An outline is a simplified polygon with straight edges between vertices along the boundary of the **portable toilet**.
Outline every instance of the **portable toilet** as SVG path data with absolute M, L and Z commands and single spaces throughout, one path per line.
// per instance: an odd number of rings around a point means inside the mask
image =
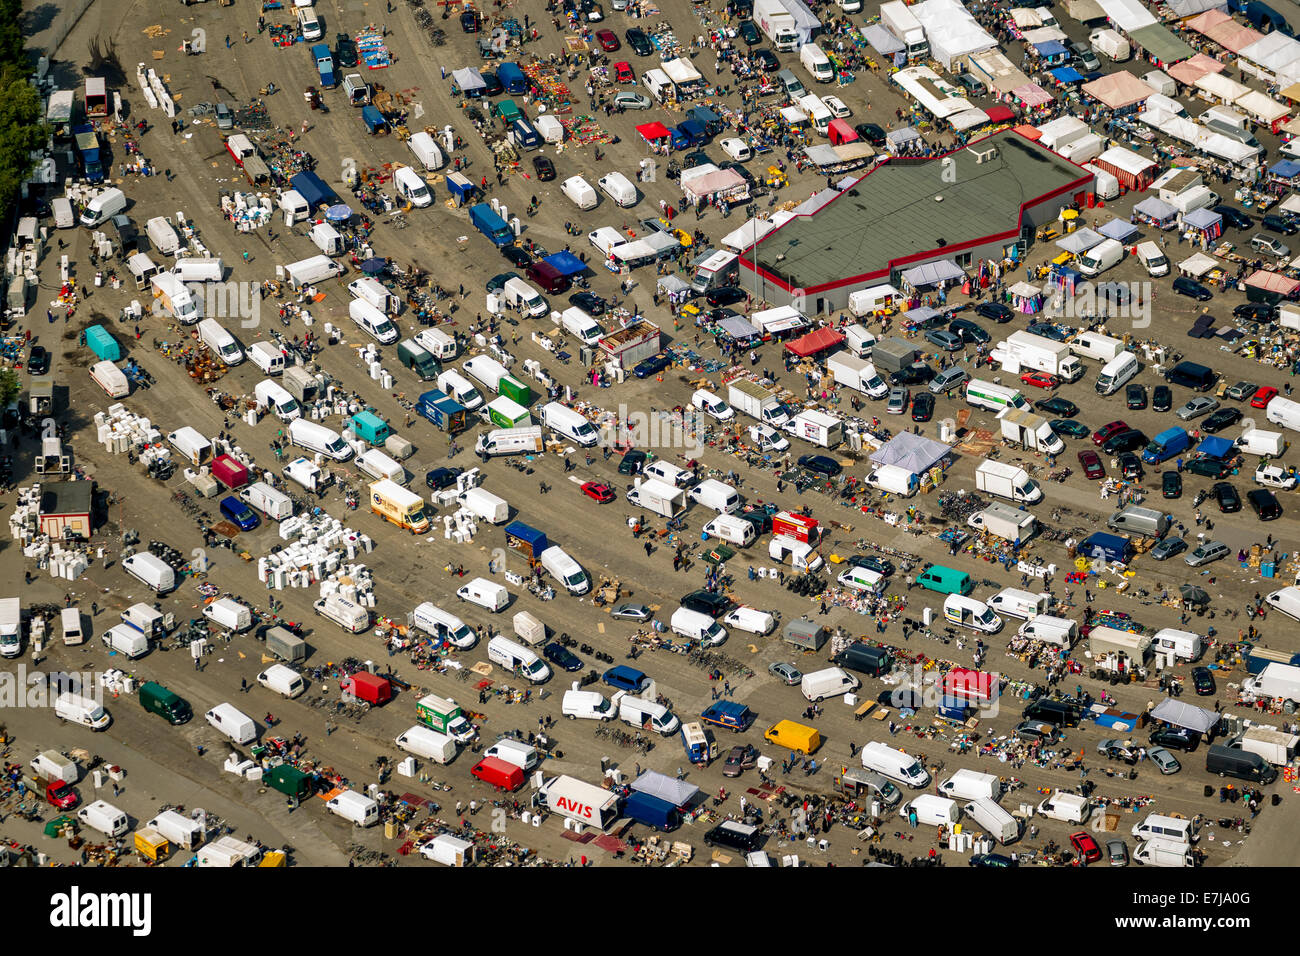
M 391 433 L 388 423 L 368 408 L 352 416 L 350 423 L 353 430 L 358 437 L 372 445 L 382 445 Z
M 87 328 L 85 334 L 86 344 L 100 360 L 116 362 L 121 359 L 121 349 L 112 334 L 101 325 L 96 324 Z

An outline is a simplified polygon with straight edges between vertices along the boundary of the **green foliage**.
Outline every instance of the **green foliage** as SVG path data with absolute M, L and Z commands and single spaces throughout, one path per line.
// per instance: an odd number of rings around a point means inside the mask
M 34 165 L 31 154 L 45 143 L 49 135 L 48 127 L 44 124 L 39 92 L 26 81 L 32 67 L 23 46 L 21 0 L 0 0 L 0 209 L 6 217 L 17 199 L 21 183 L 30 173 Z
M 17 399 L 22 389 L 22 383 L 16 371 L 9 368 L 0 369 L 0 408 L 4 408 Z

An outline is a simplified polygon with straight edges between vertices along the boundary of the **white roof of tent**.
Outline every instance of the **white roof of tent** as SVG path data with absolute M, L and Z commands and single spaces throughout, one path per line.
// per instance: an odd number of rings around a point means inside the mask
M 713 193 L 728 193 L 744 187 L 747 183 L 741 175 L 733 170 L 716 169 L 705 175 L 693 178 L 683 185 L 683 192 L 697 196 L 706 196 Z
M 1167 0 L 1167 4 L 1170 8 L 1179 18 L 1187 18 L 1209 10 L 1217 10 L 1227 13 L 1227 0 Z
M 1194 84 L 1196 88 L 1231 103 L 1250 92 L 1249 88 L 1221 74 L 1208 74 L 1197 79 Z
M 1065 43 L 1069 41 L 1068 35 L 1056 27 L 1039 27 L 1024 32 L 1024 42 L 1031 45 L 1055 42 Z
M 1198 278 L 1219 267 L 1223 264 L 1218 260 L 1203 253 L 1198 252 L 1178 264 L 1178 269 L 1193 277 Z
M 960 132 L 983 125 L 989 121 L 989 115 L 982 110 L 977 108 L 956 114 L 948 119 L 949 124 L 956 130 Z
M 453 71 L 453 78 L 462 91 L 467 91 L 485 88 L 486 84 L 478 70 L 473 68 L 464 68 Z
M 1177 215 L 1178 211 L 1175 207 L 1156 196 L 1150 196 L 1134 206 L 1134 211 L 1158 221 L 1163 221 L 1171 219 Z
M 1186 115 L 1186 109 L 1179 101 L 1159 93 L 1154 93 L 1145 101 L 1144 110 L 1160 109 L 1174 115 Z
M 980 69 L 999 93 L 1008 93 L 1029 82 L 1028 77 L 1007 58 L 1000 50 L 994 49 L 973 54 L 970 58 L 972 65 Z
M 1279 207 L 1281 211 L 1293 213 L 1300 213 L 1300 194 L 1292 192 L 1283 201 Z
M 1222 717 L 1220 713 L 1166 697 L 1151 712 L 1151 716 L 1156 719 L 1199 732 L 1203 734 L 1216 727 Z
M 1261 121 L 1267 123 L 1271 123 L 1287 115 L 1291 111 L 1288 107 L 1271 98 L 1261 91 L 1251 90 L 1246 94 L 1236 99 L 1234 104 Z
M 1284 72 L 1287 67 L 1300 59 L 1300 42 L 1277 31 L 1265 35 L 1259 40 L 1239 50 L 1238 55 L 1274 73 Z
M 1054 243 L 1061 249 L 1074 254 L 1079 254 L 1093 248 L 1104 240 L 1103 236 L 1088 227 L 1082 227 L 1058 240 Z
M 824 188 L 796 207 L 793 211 L 796 215 L 811 215 L 831 201 L 841 195 L 840 191 L 833 188 Z
M 1138 228 L 1127 221 L 1116 218 L 1113 218 L 1099 229 L 1100 234 L 1108 238 L 1123 242 L 1138 232 Z
M 761 334 L 759 330 L 742 316 L 726 316 L 719 324 L 720 328 L 734 339 L 742 339 Z
M 778 226 L 770 220 L 755 218 L 745 223 L 737 229 L 722 238 L 721 242 L 723 246 L 733 251 L 738 252 L 755 244 L 772 231 Z
M 1012 18 L 1018 28 L 1022 29 L 1040 26 L 1042 21 L 1037 9 L 1031 8 L 1020 7 L 1010 10 Z
M 631 782 L 630 787 L 635 790 L 660 799 L 676 807 L 686 806 L 699 793 L 700 787 L 656 771 L 648 770 Z
M 1159 22 L 1139 0 L 1097 0 L 1109 19 L 1114 22 L 1115 26 L 1126 33 L 1130 33 L 1136 29 L 1154 24 Z
M 950 453 L 951 449 L 947 444 L 923 436 L 908 432 L 903 432 L 890 440 L 870 456 L 870 460 L 877 465 L 892 465 L 904 468 L 914 474 L 920 474 L 927 470 Z
M 885 56 L 904 51 L 907 47 L 884 27 L 877 24 L 871 24 L 861 28 L 861 32 L 870 45 L 879 53 Z
M 914 287 L 932 285 L 945 281 L 954 281 L 965 276 L 964 272 L 952 259 L 943 259 L 910 268 L 902 272 L 902 278 Z
M 677 58 L 662 62 L 662 67 L 664 71 L 675 84 L 682 84 L 701 81 L 702 77 L 689 60 L 682 58 Z
M 1154 161 L 1145 157 L 1130 149 L 1123 147 L 1112 147 L 1096 158 L 1093 162 L 1103 162 L 1135 175 L 1139 174 L 1156 165 Z

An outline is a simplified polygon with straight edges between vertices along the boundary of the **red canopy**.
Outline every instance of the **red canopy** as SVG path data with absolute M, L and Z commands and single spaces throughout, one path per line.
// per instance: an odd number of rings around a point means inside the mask
M 1015 115 L 1013 111 L 1005 105 L 1001 104 L 997 104 L 983 109 L 991 122 L 1006 122 L 1014 119 Z
M 1030 125 L 1022 124 L 1014 128 L 1014 131 L 1025 137 L 1034 141 L 1038 141 L 1041 137 L 1041 133 L 1037 128 Z
M 786 348 L 802 358 L 813 355 L 839 345 L 845 341 L 845 336 L 829 327 L 821 327 L 787 343 Z
M 637 131 L 646 141 L 652 141 L 667 138 L 671 135 L 669 129 L 660 122 L 652 122 L 636 126 Z

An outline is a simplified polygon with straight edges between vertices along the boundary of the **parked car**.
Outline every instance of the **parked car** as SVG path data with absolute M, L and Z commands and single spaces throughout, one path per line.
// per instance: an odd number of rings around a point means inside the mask
M 1269 489 L 1257 489 L 1248 492 L 1247 498 L 1260 521 L 1268 521 L 1278 519 L 1282 514 L 1282 509 L 1275 494 Z
M 1148 738 L 1150 744 L 1166 748 L 1170 748 L 1185 752 L 1192 752 L 1196 750 L 1200 741 L 1200 734 L 1187 728 L 1171 726 L 1161 726 L 1152 730 Z
M 1208 667 L 1199 666 L 1191 669 L 1191 680 L 1195 691 L 1198 696 L 1209 696 L 1215 694 L 1217 687 L 1213 674 Z
M 600 45 L 602 51 L 608 53 L 614 52 L 620 49 L 621 45 L 617 37 L 614 32 L 608 29 L 602 29 L 595 32 L 595 37 Z
M 554 180 L 556 177 L 556 170 L 554 164 L 549 158 L 542 156 L 536 156 L 532 158 L 533 168 L 538 180 L 545 182 Z
M 912 404 L 911 417 L 914 422 L 924 423 L 931 421 L 935 407 L 935 396 L 929 392 L 920 392 L 914 399 Z
M 652 108 L 653 102 L 648 96 L 632 91 L 621 91 L 616 93 L 613 102 L 614 107 L 626 110 L 648 110 Z
M 1013 318 L 1014 314 L 1010 308 L 998 303 L 979 303 L 974 310 L 975 314 L 1000 324 L 1008 323 Z
M 751 58 L 761 71 L 769 73 L 774 72 L 780 68 L 780 64 L 779 60 L 773 52 L 765 48 L 761 48 L 751 53 Z
M 1141 410 L 1146 408 L 1148 403 L 1146 388 L 1143 384 L 1131 383 L 1126 386 L 1126 407 L 1130 410 Z
M 715 289 L 706 294 L 705 300 L 710 306 L 721 307 L 745 302 L 750 294 L 735 286 Z
M 1070 843 L 1084 863 L 1092 863 L 1101 860 L 1102 856 L 1101 851 L 1095 839 L 1085 831 L 1079 831 L 1069 835 Z
M 638 378 L 644 378 L 658 373 L 672 365 L 672 358 L 666 354 L 660 353 L 636 364 L 633 369 L 634 375 Z
M 1248 302 L 1235 306 L 1232 314 L 1236 318 L 1259 323 L 1273 322 L 1277 315 L 1277 306 L 1266 303 L 1254 303 Z
M 1117 462 L 1120 473 L 1127 481 L 1138 481 L 1143 477 L 1144 471 L 1140 457 L 1129 450 L 1118 454 Z
M 755 23 L 751 20 L 743 20 L 739 27 L 739 33 L 742 39 L 747 45 L 751 47 L 763 41 L 761 34 Z
M 791 686 L 800 684 L 802 677 L 802 672 L 791 663 L 776 662 L 769 665 L 768 672 L 786 684 Z
M 1120 760 L 1130 765 L 1135 765 L 1139 759 L 1138 750 L 1131 740 L 1111 739 L 1103 739 L 1097 746 L 1098 753 L 1112 760 Z
M 854 126 L 854 130 L 858 135 L 862 139 L 873 146 L 884 146 L 887 142 L 885 130 L 877 124 L 873 123 L 859 123 Z
M 1075 417 L 1079 412 L 1079 408 L 1075 403 L 1060 397 L 1054 397 L 1049 399 L 1036 401 L 1033 407 L 1060 417 Z
M 573 672 L 580 670 L 584 665 L 583 661 L 558 642 L 550 642 L 544 647 L 543 656 L 548 660 L 564 671 Z
M 751 744 L 733 746 L 728 754 L 723 767 L 723 775 L 729 777 L 738 777 L 745 769 L 751 769 L 756 766 L 758 757 L 758 750 Z
M 1178 418 L 1186 422 L 1207 414 L 1220 406 L 1218 400 L 1204 396 L 1198 396 L 1189 400 L 1181 407 L 1175 413 Z
M 425 477 L 426 486 L 432 490 L 442 490 L 456 484 L 457 480 L 464 470 L 459 467 L 450 466 L 436 468 L 429 471 Z
M 589 481 L 581 484 L 580 489 L 584 495 L 599 503 L 606 503 L 615 500 L 616 495 L 612 488 L 607 484 L 603 482 L 593 481 Z
M 907 408 L 909 403 L 909 390 L 902 387 L 895 387 L 890 390 L 887 400 L 886 412 L 890 414 L 903 414 Z
M 238 498 L 232 495 L 222 499 L 219 505 L 220 514 L 242 531 L 251 531 L 260 525 L 260 518 L 248 505 Z
M 1252 396 L 1250 402 L 1251 407 L 1258 409 L 1266 409 L 1268 405 L 1278 394 L 1278 388 L 1271 386 L 1263 386 L 1256 391 Z
M 681 606 L 690 610 L 707 614 L 715 619 L 731 609 L 733 602 L 723 594 L 702 589 L 698 589 L 683 596 L 680 600 Z
M 606 311 L 607 303 L 604 298 L 588 291 L 580 291 L 567 297 L 569 304 L 581 309 L 592 316 L 600 316 Z
M 1207 416 L 1202 423 L 1201 427 L 1204 432 L 1215 434 L 1237 423 L 1244 417 L 1240 409 L 1233 407 L 1224 407 L 1216 410 Z
M 1237 230 L 1249 229 L 1253 224 L 1253 220 L 1240 210 L 1225 204 L 1218 204 L 1213 207 L 1212 211 L 1222 216 L 1225 223 Z
M 1171 410 L 1172 406 L 1172 391 L 1168 385 L 1159 385 L 1154 388 L 1152 395 L 1152 409 L 1157 412 L 1167 412 Z
M 961 336 L 944 328 L 926 330 L 925 339 L 945 351 L 956 351 L 961 349 L 963 345 Z
M 1210 541 L 1200 545 L 1184 558 L 1184 562 L 1190 567 L 1200 567 L 1226 557 L 1231 553 L 1227 545 L 1218 541 Z
M 1181 497 L 1183 488 L 1183 481 L 1180 473 L 1176 471 L 1167 471 L 1162 473 L 1161 480 L 1162 497 L 1169 499 L 1176 499 Z
M 845 561 L 849 567 L 862 567 L 880 574 L 886 578 L 895 573 L 895 566 L 887 559 L 871 555 L 854 554 Z
M 1260 221 L 1261 226 L 1266 230 L 1289 236 L 1295 235 L 1298 231 L 1296 225 L 1287 219 L 1281 216 L 1271 214 L 1267 214 L 1262 217 Z
M 643 604 L 633 603 L 622 603 L 613 608 L 610 615 L 613 619 L 640 622 L 649 621 L 654 613 Z
M 1093 445 L 1102 446 L 1108 440 L 1116 434 L 1130 429 L 1130 427 L 1124 420 L 1115 420 L 1104 425 L 1095 431 L 1092 436 Z
M 1108 862 L 1110 866 L 1122 867 L 1127 866 L 1129 859 L 1127 847 L 1124 841 L 1120 839 L 1107 840 L 1106 849 Z
M 1020 374 L 1020 381 L 1028 385 L 1046 389 L 1053 389 L 1059 386 L 1061 380 L 1055 375 L 1040 371 L 1028 371 Z
M 1184 471 L 1190 474 L 1217 479 L 1226 477 L 1232 470 L 1231 465 L 1219 459 L 1204 457 L 1198 457 L 1184 464 Z
M 1188 544 L 1179 536 L 1166 536 L 1157 543 L 1149 552 L 1154 561 L 1163 561 L 1175 556 L 1187 550 Z
M 639 28 L 632 27 L 626 30 L 624 36 L 630 47 L 637 56 L 649 56 L 654 52 L 654 48 L 647 34 Z
M 1054 419 L 1049 422 L 1050 429 L 1059 436 L 1065 436 L 1073 438 L 1084 438 L 1089 436 L 1089 428 L 1073 419 Z
M 798 465 L 809 471 L 832 478 L 840 474 L 842 467 L 838 462 L 828 456 L 813 454 L 801 455 L 797 460 Z
M 50 353 L 43 345 L 33 345 L 29 350 L 26 366 L 28 373 L 35 376 L 46 375 L 49 371 L 51 362 Z
M 961 336 L 962 341 L 973 344 L 988 344 L 991 340 L 991 335 L 982 326 L 969 319 L 959 318 L 952 321 L 948 326 L 948 330 Z
M 1162 775 L 1171 775 L 1179 772 L 1181 768 L 1179 761 L 1166 749 L 1157 747 L 1148 749 L 1147 754 L 1148 760 L 1155 765 Z
M 647 460 L 647 452 L 637 449 L 629 449 L 620 460 L 618 467 L 619 475 L 635 476 L 641 474 Z
M 1245 401 L 1253 396 L 1259 387 L 1256 383 L 1248 381 L 1240 381 L 1224 389 L 1224 397 L 1237 401 Z
M 1109 455 L 1114 455 L 1124 452 L 1130 452 L 1136 449 L 1145 447 L 1149 440 L 1145 433 L 1137 429 L 1128 429 L 1111 436 L 1102 446 L 1102 453 Z
M 1212 487 L 1211 492 L 1217 503 L 1220 511 L 1224 513 L 1234 513 L 1241 510 L 1241 499 L 1234 486 L 1227 482 L 1218 482 Z
M 1204 285 L 1194 280 L 1184 276 L 1174 278 L 1172 285 L 1173 291 L 1177 294 L 1187 296 L 1199 301 L 1207 301 L 1212 298 L 1212 292 Z
M 519 268 L 525 268 L 533 262 L 532 256 L 525 249 L 513 244 L 508 244 L 500 247 L 501 255 L 505 258 L 513 265 Z
M 1100 480 L 1105 478 L 1105 471 L 1099 456 L 1093 450 L 1083 450 L 1078 453 L 1078 459 L 1085 477 L 1090 480 Z

